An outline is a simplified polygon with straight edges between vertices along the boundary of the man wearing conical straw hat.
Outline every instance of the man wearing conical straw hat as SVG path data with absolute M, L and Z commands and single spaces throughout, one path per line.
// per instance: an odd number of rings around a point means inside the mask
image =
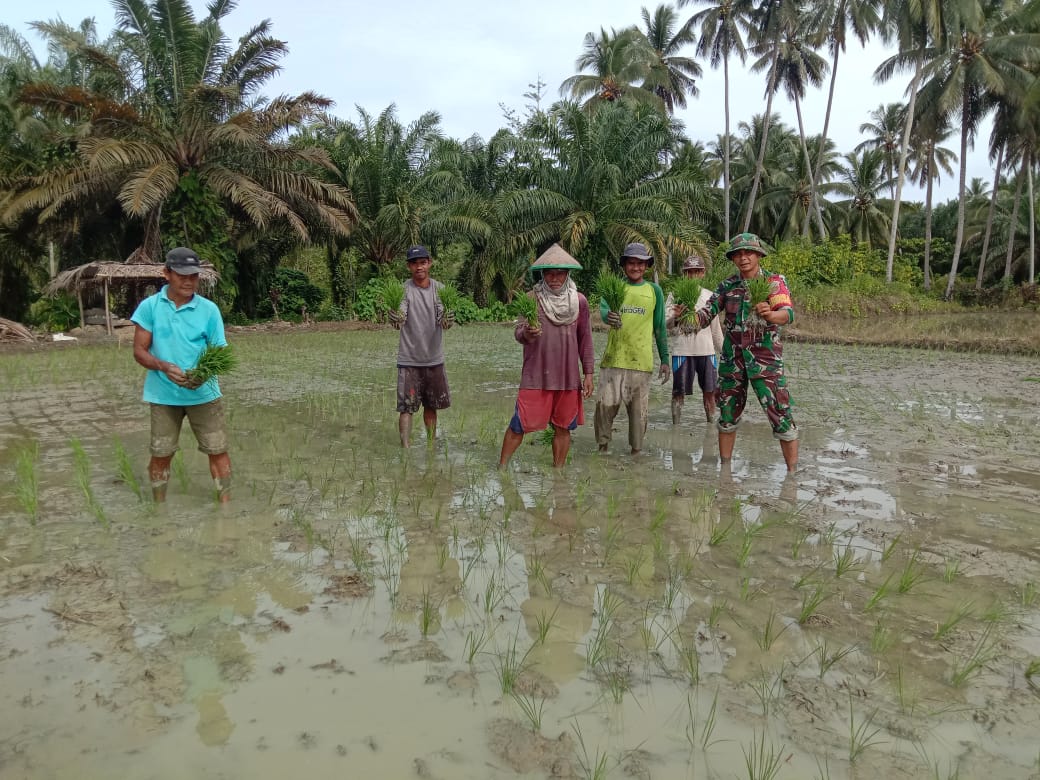
M 553 430 L 552 450 L 554 467 L 564 466 L 571 444 L 571 431 L 584 422 L 582 399 L 591 397 L 594 387 L 594 362 L 589 309 L 586 297 L 577 291 L 569 272 L 581 269 L 581 265 L 558 244 L 554 244 L 532 264 L 531 269 L 540 278 L 527 296 L 535 301 L 537 317 L 519 316 L 515 330 L 515 338 L 523 347 L 523 366 L 514 415 L 504 434 L 499 465 L 505 467 L 527 432 L 543 430 L 551 423 Z

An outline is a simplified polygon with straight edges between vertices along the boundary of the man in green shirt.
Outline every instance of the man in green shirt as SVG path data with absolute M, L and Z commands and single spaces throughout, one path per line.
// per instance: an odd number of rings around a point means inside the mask
M 643 278 L 654 259 L 645 244 L 631 243 L 624 248 L 621 259 L 621 267 L 628 284 L 625 300 L 620 312 L 609 311 L 605 300 L 600 301 L 601 319 L 611 327 L 602 361 L 594 423 L 597 444 L 601 452 L 607 452 L 611 438 L 613 422 L 621 405 L 625 405 L 629 423 L 629 442 L 632 454 L 641 452 L 647 424 L 650 379 L 653 373 L 653 350 L 656 343 L 659 360 L 659 376 L 664 383 L 669 380 L 670 372 L 665 319 L 664 295 L 658 285 Z

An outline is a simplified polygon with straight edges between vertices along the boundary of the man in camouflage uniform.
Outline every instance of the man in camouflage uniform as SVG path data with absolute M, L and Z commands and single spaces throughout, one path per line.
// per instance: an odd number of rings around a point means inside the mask
M 717 314 L 721 314 L 724 338 L 719 367 L 719 417 L 718 422 L 720 459 L 725 463 L 732 457 L 737 429 L 746 403 L 748 384 L 753 388 L 780 445 L 789 473 L 796 468 L 798 456 L 798 432 L 793 419 L 783 366 L 780 327 L 793 322 L 794 314 L 791 297 L 784 276 L 763 271 L 759 261 L 768 254 L 764 243 L 755 234 L 743 233 L 733 237 L 726 254 L 737 267 L 739 274 L 729 277 L 720 284 L 706 305 L 697 312 L 699 327 L 706 327 Z M 767 301 L 752 304 L 748 280 L 764 278 L 770 286 Z

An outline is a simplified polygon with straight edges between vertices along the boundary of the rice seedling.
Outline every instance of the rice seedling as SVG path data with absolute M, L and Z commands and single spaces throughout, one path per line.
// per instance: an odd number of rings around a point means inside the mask
M 676 599 L 682 591 L 683 586 L 690 570 L 690 563 L 686 560 L 677 561 L 669 560 L 667 566 L 667 578 L 663 601 L 665 609 L 671 610 Z
M 835 569 L 835 575 L 838 579 L 860 562 L 855 556 L 855 552 L 850 541 L 840 553 L 835 552 L 833 557 Z
M 891 630 L 879 620 L 875 624 L 871 638 L 871 650 L 876 655 L 883 655 L 892 645 L 894 641 L 894 637 Z
M 899 578 L 897 589 L 900 594 L 904 594 L 910 592 L 925 576 L 926 572 L 924 567 L 919 565 L 920 550 L 915 550 L 907 562 L 902 571 Z
M 677 324 L 691 324 L 696 322 L 696 309 L 698 305 L 702 289 L 700 281 L 693 278 L 679 277 L 673 282 L 671 290 L 674 303 L 678 306 L 685 306 L 687 311 L 677 320 Z
M 550 631 L 554 624 L 553 622 L 559 610 L 559 605 L 558 603 L 552 613 L 547 615 L 544 611 L 540 613 L 536 617 L 536 643 L 543 646 L 547 640 Z
M 386 277 L 379 286 L 377 293 L 377 300 L 379 301 L 380 307 L 384 312 L 399 311 L 403 303 L 405 295 L 404 285 L 402 281 L 393 277 Z
M 817 658 L 819 677 L 822 680 L 830 669 L 837 663 L 842 660 L 856 649 L 856 645 L 848 645 L 831 652 L 826 637 L 821 642 L 816 645 L 814 652 Z
M 493 573 L 489 578 L 484 591 L 484 605 L 485 613 L 490 616 L 504 601 L 508 593 L 508 589 L 505 584 L 499 585 Z
M 762 710 L 762 717 L 767 718 L 774 707 L 782 701 L 785 689 L 785 676 L 786 662 L 782 661 L 775 674 L 769 676 L 764 669 L 760 669 L 760 675 L 749 684 L 759 700 Z
M 530 328 L 539 328 L 538 309 L 538 304 L 534 297 L 524 293 L 514 296 L 509 308 L 510 313 L 519 320 L 525 320 Z
M 635 585 L 643 566 L 646 562 L 646 553 L 643 547 L 640 545 L 632 555 L 625 559 L 625 581 L 630 588 Z
M 857 723 L 853 706 L 853 697 L 850 691 L 849 696 L 849 751 L 848 755 L 850 764 L 855 764 L 865 751 L 871 747 L 885 743 L 885 741 L 877 739 L 877 735 L 881 733 L 882 729 L 873 725 L 878 710 L 874 711 L 864 719 Z
M 609 773 L 609 756 L 606 752 L 602 752 L 598 749 L 590 756 L 580 727 L 576 722 L 571 726 L 576 735 L 578 744 L 577 759 L 585 780 L 605 780 Z
M 744 568 L 749 558 L 755 537 L 755 535 L 750 528 L 745 528 L 740 550 L 737 557 L 737 563 L 739 568 Z
M 760 631 L 756 629 L 755 633 L 756 637 L 756 642 L 763 651 L 768 651 L 775 642 L 777 638 L 787 630 L 790 624 L 784 624 L 781 628 L 777 622 L 777 615 L 775 610 L 771 610 L 767 618 Z
M 174 456 L 171 465 L 171 469 L 180 489 L 184 492 L 188 491 L 190 484 L 190 478 L 185 465 L 185 461 L 182 452 L 178 451 Z
M 609 311 L 620 313 L 627 293 L 628 283 L 623 277 L 611 272 L 600 273 L 596 288 L 597 295 L 606 302 Z
M 678 661 L 681 674 L 691 687 L 697 686 L 700 681 L 700 658 L 699 653 L 694 643 L 687 645 L 679 631 L 675 631 L 671 636 L 673 645 L 676 651 Z
M 729 606 L 728 602 L 723 599 L 714 599 L 711 604 L 707 621 L 708 627 L 713 630 L 717 628 L 720 622 L 722 615 L 728 610 Z
M 887 562 L 894 552 L 898 545 L 901 539 L 901 534 L 897 534 L 884 548 L 881 554 L 881 559 L 882 563 Z
M 73 454 L 73 465 L 76 481 L 85 500 L 88 508 L 102 526 L 108 528 L 110 523 L 102 508 L 96 499 L 91 484 L 91 466 L 89 458 L 78 439 L 71 439 L 70 444 Z
M 895 575 L 890 573 L 871 595 L 863 609 L 866 613 L 878 608 L 892 590 L 892 579 Z
M 799 558 L 801 548 L 804 544 L 811 534 L 811 529 L 803 528 L 796 536 L 792 542 L 791 553 L 791 557 L 796 560 Z
M 532 729 L 536 733 L 540 732 L 543 716 L 543 712 L 545 704 L 545 699 L 529 695 L 522 694 L 514 691 L 510 694 L 526 718 Z
M 817 611 L 821 605 L 831 597 L 834 593 L 828 593 L 821 584 L 817 584 L 811 592 L 804 592 L 802 596 L 802 603 L 798 618 L 799 625 L 804 625 Z
M 462 295 L 458 289 L 453 284 L 449 283 L 440 285 L 437 292 L 440 302 L 444 308 L 445 312 L 457 312 L 460 307 L 462 299 Z
M 755 307 L 759 303 L 767 302 L 771 291 L 769 282 L 765 277 L 761 276 L 745 280 L 745 286 L 747 287 L 751 306 L 751 311 L 748 321 L 749 328 L 754 332 L 761 334 L 764 330 L 767 324 L 765 320 L 755 311 Z
M 976 675 L 992 660 L 996 653 L 999 639 L 993 636 L 993 624 L 988 624 L 973 647 L 971 652 L 965 657 L 958 660 L 955 664 L 951 674 L 951 682 L 955 687 L 959 687 Z
M 802 574 L 794 583 L 794 587 L 796 590 L 800 590 L 810 584 L 817 585 L 816 576 L 822 568 L 823 565 L 822 561 L 807 572 Z
M 467 664 L 472 665 L 476 655 L 481 652 L 493 635 L 485 627 L 481 627 L 480 632 L 476 633 L 472 630 L 468 631 L 465 640 L 463 654 Z
M 1040 595 L 1037 587 L 1034 582 L 1027 582 L 1022 589 L 1020 597 L 1021 606 L 1025 608 L 1029 608 L 1036 604 Z
M 714 526 L 710 535 L 708 542 L 710 546 L 718 546 L 724 543 L 732 531 L 735 525 L 736 520 L 731 520 L 726 526 Z
M 428 637 L 432 631 L 436 629 L 439 623 L 439 610 L 438 606 L 434 601 L 428 588 L 424 588 L 421 595 L 419 621 L 421 635 L 424 639 Z
M 771 742 L 767 747 L 765 729 L 760 734 L 755 730 L 749 747 L 745 748 L 742 744 L 742 750 L 749 780 L 771 780 L 777 776 L 782 766 L 785 745 L 781 745 L 778 750 Z
M 117 437 L 114 441 L 114 452 L 116 460 L 117 473 L 120 479 L 137 497 L 139 501 L 143 501 L 144 494 L 136 477 L 132 462 L 123 444 Z
M 235 369 L 237 365 L 237 356 L 230 345 L 219 346 L 215 345 L 209 345 L 202 351 L 194 367 L 185 372 L 188 379 L 193 382 L 201 385 L 219 375 L 226 374 Z
M 944 570 L 942 578 L 944 583 L 950 584 L 955 578 L 959 572 L 960 566 L 960 559 L 956 557 L 944 559 Z
M 1040 675 L 1040 658 L 1033 658 L 1027 665 L 1024 670 L 1024 676 L 1027 681 L 1029 681 L 1030 685 L 1034 685 L 1032 678 Z
M 717 722 L 718 689 L 716 689 L 710 709 L 700 728 L 700 737 L 697 736 L 697 724 L 698 718 L 691 695 L 687 695 L 687 705 L 689 720 L 686 729 L 686 736 L 691 748 L 695 748 L 698 743 L 704 751 L 721 741 L 712 739 Z
M 971 616 L 973 610 L 974 602 L 969 600 L 956 606 L 949 616 L 942 623 L 938 624 L 933 636 L 936 641 L 941 640 L 965 619 Z
M 507 695 L 513 693 L 517 680 L 527 667 L 527 659 L 531 648 L 522 654 L 518 651 L 517 644 L 518 638 L 515 634 L 511 642 L 504 652 L 497 653 L 493 661 L 493 665 L 497 673 L 502 693 Z
M 36 440 L 30 444 L 23 446 L 18 452 L 16 459 L 16 492 L 18 503 L 29 517 L 30 524 L 34 526 L 38 523 L 39 509 L 39 482 L 37 470 L 37 464 L 39 457 L 39 444 Z
M 898 665 L 896 673 L 896 686 L 897 698 L 901 712 L 912 716 L 917 704 L 917 696 L 916 692 L 909 689 L 907 685 L 902 665 Z
M 614 704 L 621 704 L 626 693 L 631 692 L 631 678 L 629 664 L 623 657 L 623 650 L 619 645 L 613 657 L 605 659 L 596 672 L 596 676 L 606 688 Z

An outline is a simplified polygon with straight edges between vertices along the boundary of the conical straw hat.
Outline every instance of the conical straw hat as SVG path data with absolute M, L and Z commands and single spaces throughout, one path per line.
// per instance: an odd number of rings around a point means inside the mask
M 558 243 L 554 243 L 551 247 L 544 252 L 541 256 L 537 258 L 531 266 L 531 270 L 539 270 L 558 269 L 570 271 L 582 270 L 580 263 L 561 247 Z

